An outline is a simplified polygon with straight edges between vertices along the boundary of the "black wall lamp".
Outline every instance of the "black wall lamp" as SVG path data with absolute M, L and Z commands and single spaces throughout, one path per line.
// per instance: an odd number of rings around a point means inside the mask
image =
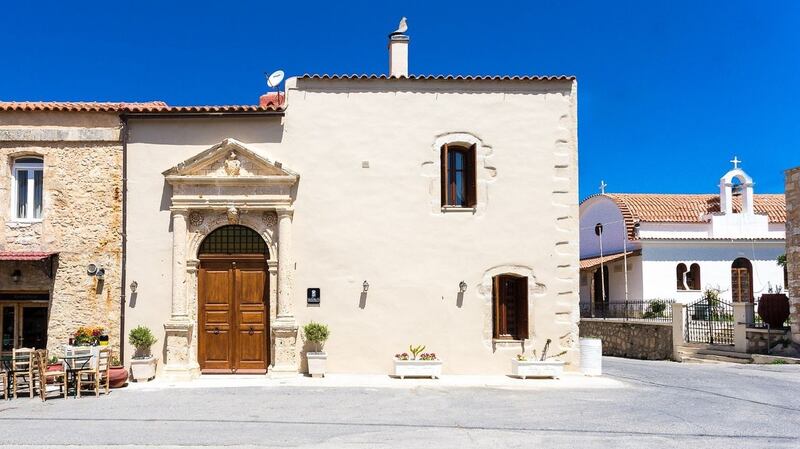
M 18 283 L 21 279 L 22 274 L 20 270 L 18 269 L 16 269 L 12 272 L 11 277 L 11 278 L 14 283 Z
M 369 284 L 366 279 L 362 284 L 363 290 L 364 293 L 368 292 L 369 288 Z
M 466 282 L 462 280 L 459 284 L 459 291 L 462 293 L 466 292 L 468 286 L 467 286 Z

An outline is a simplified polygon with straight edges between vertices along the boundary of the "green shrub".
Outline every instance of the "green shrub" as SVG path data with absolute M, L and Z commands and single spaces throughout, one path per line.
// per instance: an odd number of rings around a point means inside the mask
M 652 301 L 648 304 L 647 309 L 643 315 L 643 318 L 647 319 L 651 319 L 655 318 L 664 317 L 668 305 L 666 301 L 658 299 Z
M 330 334 L 327 325 L 311 321 L 303 327 L 304 336 L 306 341 L 312 344 L 317 352 L 321 351 Z
M 129 331 L 129 341 L 136 349 L 136 358 L 147 357 L 150 355 L 150 347 L 157 342 L 157 340 L 148 327 L 143 326 L 139 326 Z

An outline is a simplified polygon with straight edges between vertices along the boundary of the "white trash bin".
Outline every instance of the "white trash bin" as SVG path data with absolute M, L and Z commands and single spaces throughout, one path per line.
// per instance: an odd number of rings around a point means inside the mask
M 580 338 L 580 358 L 581 370 L 584 375 L 593 376 L 597 376 L 602 375 L 602 341 L 598 338 Z

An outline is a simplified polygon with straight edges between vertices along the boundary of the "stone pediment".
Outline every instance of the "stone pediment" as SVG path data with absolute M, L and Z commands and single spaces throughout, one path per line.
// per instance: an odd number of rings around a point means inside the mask
M 293 184 L 299 179 L 297 174 L 285 168 L 278 162 L 271 161 L 257 153 L 238 140 L 232 138 L 228 138 L 223 141 L 200 153 L 176 165 L 163 173 L 170 184 Z

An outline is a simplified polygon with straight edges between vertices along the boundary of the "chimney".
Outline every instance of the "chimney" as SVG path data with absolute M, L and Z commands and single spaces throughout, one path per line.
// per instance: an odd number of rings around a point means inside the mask
M 409 37 L 405 33 L 407 30 L 406 19 L 404 16 L 399 24 L 398 29 L 389 35 L 389 75 L 392 77 L 408 77 L 408 55 Z

